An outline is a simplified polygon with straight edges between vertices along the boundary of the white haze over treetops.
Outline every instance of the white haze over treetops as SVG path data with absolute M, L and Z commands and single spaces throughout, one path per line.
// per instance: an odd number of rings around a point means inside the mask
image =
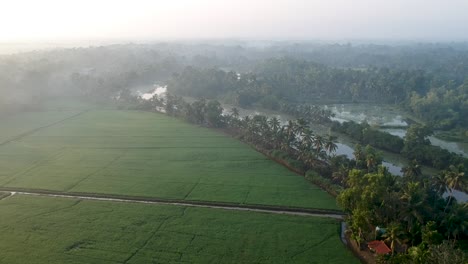
M 137 40 L 229 38 L 314 40 L 379 39 L 454 41 L 468 39 L 468 0 L 151 0 L 0 0 L 0 42 L 31 41 L 72 41 L 88 39 L 114 39 Z

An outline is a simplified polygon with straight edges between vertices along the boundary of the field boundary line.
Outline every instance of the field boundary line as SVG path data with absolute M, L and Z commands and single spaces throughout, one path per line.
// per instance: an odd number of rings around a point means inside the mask
M 74 188 L 84 181 L 100 172 L 105 170 L 111 166 L 114 162 L 118 160 L 126 154 L 125 150 L 123 153 L 116 157 L 111 161 L 103 167 L 99 168 L 78 181 L 74 183 L 70 186 L 66 188 L 66 191 L 68 191 Z
M 143 250 L 156 235 L 164 224 L 168 219 L 173 218 L 173 215 L 171 218 L 171 216 L 169 217 L 164 219 L 150 234 L 141 247 L 137 248 L 128 258 L 124 260 L 123 264 L 126 264 L 133 258 L 142 250 Z
M 7 141 L 0 142 L 0 146 L 2 146 L 7 145 L 7 144 L 20 139 L 24 137 L 28 136 L 42 129 L 48 128 L 53 126 L 71 119 L 81 115 L 91 110 L 85 110 L 78 113 L 60 120 L 43 126 L 35 128 L 31 130 L 18 135 L 12 137 L 12 138 L 5 140 Z
M 263 205 L 251 205 L 213 202 L 197 201 L 171 200 L 160 199 L 156 198 L 123 196 L 99 194 L 75 193 L 62 192 L 58 191 L 34 190 L 0 188 L 0 191 L 10 192 L 14 195 L 21 195 L 38 196 L 62 198 L 116 202 L 161 205 L 170 205 L 186 207 L 193 207 L 219 209 L 228 210 L 265 213 L 287 215 L 306 216 L 332 218 L 338 220 L 342 220 L 344 216 L 344 213 L 338 211 L 322 209 L 283 207 Z
M 44 163 L 46 163 L 55 159 L 56 158 L 65 151 L 66 148 L 62 147 L 63 148 L 58 149 L 56 153 L 54 153 L 50 154 L 47 158 L 40 159 L 30 163 L 26 169 L 17 172 L 12 175 L 7 177 L 7 179 L 3 184 L 2 182 L 1 186 L 4 186 L 15 180 L 18 177 L 24 175 L 40 166 Z

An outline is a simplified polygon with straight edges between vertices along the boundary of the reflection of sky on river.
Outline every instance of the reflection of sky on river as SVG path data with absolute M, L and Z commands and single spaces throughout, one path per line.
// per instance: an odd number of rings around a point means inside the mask
M 351 159 L 354 158 L 353 151 L 354 153 L 354 149 L 348 146 L 341 143 L 337 143 L 338 149 L 337 147 L 336 155 L 344 155 L 349 158 Z M 389 172 L 395 175 L 397 175 L 401 176 L 402 174 L 401 169 L 403 168 L 392 163 L 385 161 L 383 161 L 382 164 L 383 165 L 388 168 Z
M 446 149 L 452 152 L 463 155 L 464 157 L 468 157 L 468 152 L 464 151 L 457 143 L 453 142 L 448 142 L 437 138 L 433 136 L 432 135 L 429 139 L 432 145 L 438 146 Z
M 339 104 L 335 105 L 326 105 L 325 108 L 333 111 L 337 115 L 331 119 L 341 122 L 343 122 L 352 120 L 356 122 L 368 121 L 371 124 L 378 124 L 384 126 L 407 126 L 407 123 L 403 119 L 395 110 L 375 105 L 357 104 Z M 167 86 L 156 85 L 139 87 L 134 89 L 139 96 L 147 101 L 156 95 L 159 96 L 164 95 L 167 91 Z M 286 124 L 288 120 L 294 119 L 293 117 L 275 112 L 267 111 L 253 110 L 238 108 L 241 117 L 247 116 L 262 115 L 270 117 L 277 117 L 282 125 Z M 461 147 L 457 143 L 445 141 L 431 136 L 429 138 L 432 144 L 462 155 L 468 158 L 468 152 Z M 406 129 L 381 129 L 381 130 L 400 137 L 403 138 L 406 133 Z M 338 148 L 340 152 L 353 154 L 352 148 L 342 144 Z M 222 105 L 224 109 L 223 114 L 230 114 L 233 106 L 227 105 Z M 390 171 L 400 171 L 399 167 L 391 168 L 395 166 L 390 163 L 388 163 Z
M 155 95 L 158 96 L 164 95 L 167 91 L 167 86 L 161 86 L 155 85 L 152 87 L 152 91 L 150 90 L 143 91 L 139 90 L 138 89 L 137 93 L 141 98 L 145 100 L 149 100 L 155 96 Z
M 344 155 L 351 159 L 352 158 L 354 158 L 353 151 L 354 153 L 354 149 L 348 146 L 341 143 L 337 143 L 338 148 L 336 152 L 336 155 Z M 382 165 L 383 165 L 388 168 L 388 170 L 391 174 L 395 175 L 402 176 L 402 167 L 383 160 Z M 454 190 L 456 191 L 453 191 L 453 196 L 460 202 L 464 202 L 468 201 L 468 194 L 463 192 L 458 191 Z M 446 192 L 445 197 L 449 194 L 447 193 Z
M 354 149 L 348 146 L 341 143 L 336 143 L 337 147 L 338 147 L 336 151 L 336 155 L 344 155 L 349 158 L 351 159 L 354 158 L 353 151 L 354 153 Z
M 452 194 L 452 196 L 456 198 L 458 202 L 467 202 L 468 200 L 468 194 L 460 191 L 454 190 Z M 446 197 L 448 197 L 449 193 L 450 192 L 446 192 L 444 195 L 444 199 Z
M 288 120 L 294 119 L 293 117 L 275 112 L 245 109 L 237 107 L 240 117 L 259 115 L 263 115 L 269 117 L 269 118 L 274 117 L 278 118 L 281 124 L 285 125 Z M 167 88 L 162 86 L 154 85 L 134 90 L 144 99 L 147 100 L 151 99 L 155 95 L 160 96 L 165 94 L 167 92 Z M 335 153 L 337 155 L 344 155 L 351 159 L 355 157 L 353 154 L 354 150 L 353 148 L 343 143 L 337 142 L 337 149 Z M 402 167 L 394 164 L 387 161 L 383 161 L 382 164 L 388 168 L 389 172 L 395 175 L 402 176 L 402 172 L 401 171 Z M 398 126 L 407 126 L 406 122 L 402 121 L 401 116 L 397 116 L 381 124 Z M 454 191 L 453 194 L 458 201 L 464 202 L 468 201 L 468 194 L 458 191 Z M 406 130 L 402 129 L 381 129 L 395 135 L 402 137 L 406 134 Z M 224 104 L 221 106 L 224 108 L 223 115 L 230 114 L 233 106 Z M 359 119 L 366 115 L 362 113 L 358 115 Z M 431 137 L 430 140 L 435 145 L 437 144 Z M 342 121 L 349 121 L 349 119 L 344 119 L 343 117 Z M 337 121 L 340 117 L 333 118 Z M 357 120 L 356 120 L 358 122 L 362 122 Z M 445 142 L 440 140 L 438 141 Z
M 294 119 L 293 117 L 286 115 L 278 114 L 277 112 L 273 112 L 256 110 L 243 109 L 237 107 L 239 111 L 240 117 L 249 116 L 260 115 L 264 115 L 270 118 L 273 117 L 277 117 L 282 125 L 286 124 L 288 120 Z M 335 153 L 337 155 L 344 155 L 349 158 L 354 158 L 353 153 L 355 148 L 337 141 L 337 149 Z M 387 167 L 389 172 L 394 175 L 402 176 L 402 164 L 398 165 L 384 160 L 381 164 Z M 453 195 L 458 201 L 463 202 L 468 201 L 468 194 L 458 191 L 454 191 Z M 400 122 L 402 116 L 396 116 L 394 119 L 390 118 L 388 122 L 384 123 L 386 125 L 390 124 L 399 126 L 403 124 L 407 126 L 406 122 Z M 402 137 L 406 134 L 406 129 L 384 129 L 390 133 Z M 225 113 L 231 113 L 232 106 L 228 105 L 223 105 L 224 110 L 225 108 Z M 432 136 L 431 138 L 430 138 L 432 143 Z
M 236 107 L 239 111 L 240 118 L 241 117 L 259 115 L 264 115 L 270 118 L 273 117 L 277 117 L 282 125 L 286 124 L 288 120 L 294 119 L 293 117 L 286 115 L 275 113 L 277 112 L 262 111 L 254 109 L 244 109 Z M 344 155 L 350 159 L 354 158 L 353 151 L 354 153 L 354 148 L 341 142 L 337 142 L 337 148 L 335 154 L 338 155 Z M 387 161 L 383 161 L 383 165 L 386 166 L 391 173 L 397 175 L 402 175 L 401 171 L 402 167 Z M 225 104 L 221 106 L 223 106 L 224 110 L 223 114 L 230 114 L 233 107 Z
M 405 138 L 404 137 L 406 134 L 406 130 L 404 129 L 380 129 L 380 130 L 388 133 L 392 135 L 397 136 L 401 138 Z
M 463 156 L 468 157 L 468 154 L 458 143 L 445 141 L 433 136 L 429 136 L 431 137 L 428 137 L 432 145 L 441 147 L 451 152 L 452 152 L 463 155 Z M 379 129 L 382 131 L 387 132 L 391 134 L 399 137 L 402 138 L 406 135 L 406 130 L 402 129 Z
M 372 125 L 391 126 L 406 126 L 408 125 L 406 121 L 404 121 L 402 116 L 394 110 L 389 108 L 388 109 L 381 106 L 365 104 L 335 104 L 333 105 L 325 105 L 324 108 L 332 111 L 336 115 L 331 119 L 342 123 L 346 121 L 354 121 L 358 123 L 365 121 Z

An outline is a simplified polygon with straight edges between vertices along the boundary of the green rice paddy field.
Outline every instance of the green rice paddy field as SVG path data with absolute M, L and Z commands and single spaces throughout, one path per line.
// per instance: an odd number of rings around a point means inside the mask
M 2 235 L 0 242 L 0 263 L 16 264 L 77 263 L 88 264 L 101 263 L 245 263 L 359 263 L 339 240 L 339 225 L 335 220 L 298 216 L 274 215 L 260 213 L 201 208 L 94 201 L 59 198 L 23 196 L 19 194 L 0 200 L 0 228 Z
M 239 141 L 212 130 L 191 125 L 165 115 L 144 112 L 108 110 L 75 111 L 51 111 L 19 114 L 0 118 L 0 187 L 7 189 L 43 190 L 67 192 L 93 193 L 178 200 L 328 209 L 337 209 L 334 199 L 322 190 Z M 208 208 L 88 200 L 0 193 L 0 263 L 35 263 L 39 264 L 52 263 L 242 263 L 358 263 L 357 259 L 342 244 L 339 237 L 339 222 L 333 219 Z
M 173 118 L 160 114 L 133 111 L 99 110 L 81 112 L 76 111 L 53 111 L 33 113 L 26 113 L 0 118 L 0 187 L 9 188 L 41 189 L 70 192 L 99 193 L 118 195 L 150 197 L 168 199 L 226 202 L 238 204 L 254 204 L 325 209 L 337 209 L 335 200 L 325 192 L 282 166 L 272 161 L 243 143 L 215 131 L 191 125 Z

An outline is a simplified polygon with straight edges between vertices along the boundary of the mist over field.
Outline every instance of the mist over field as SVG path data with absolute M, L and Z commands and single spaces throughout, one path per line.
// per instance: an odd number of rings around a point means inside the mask
M 0 3 L 0 126 L 0 263 L 125 263 L 359 263 L 466 264 L 468 260 L 468 61 L 468 1 L 459 0 L 356 0 L 253 0 L 102 1 L 8 0 Z

